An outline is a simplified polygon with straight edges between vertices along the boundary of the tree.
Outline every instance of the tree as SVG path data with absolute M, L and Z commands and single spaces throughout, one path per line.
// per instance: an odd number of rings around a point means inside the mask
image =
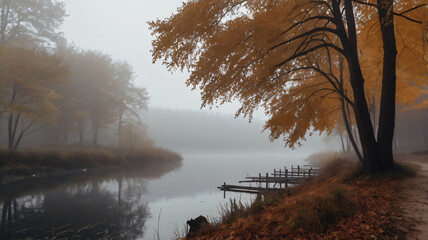
M 394 126 L 395 108 L 396 62 L 395 17 L 408 19 L 405 25 L 412 24 L 416 25 L 417 33 L 421 37 L 420 24 L 414 17 L 425 17 L 422 10 L 426 6 L 418 1 L 402 1 L 395 3 L 391 0 L 380 0 L 376 3 L 347 0 L 327 0 L 323 1 L 301 0 L 217 1 L 194 0 L 184 3 L 177 13 L 164 20 L 158 20 L 150 22 L 151 29 L 156 38 L 153 42 L 153 61 L 162 60 L 169 70 L 187 69 L 192 73 L 186 83 L 194 88 L 199 87 L 202 91 L 202 106 L 220 104 L 238 99 L 242 105 L 236 115 L 250 116 L 261 105 L 269 117 L 265 127 L 271 130 L 271 140 L 284 136 L 287 145 L 293 147 L 295 143 L 300 143 L 311 129 L 330 133 L 338 121 L 336 111 L 340 110 L 340 98 L 351 107 L 358 130 L 362 152 L 362 164 L 366 170 L 374 172 L 389 170 L 394 167 L 392 155 L 392 141 Z M 363 24 L 370 21 L 376 21 L 381 33 L 377 41 L 383 44 L 382 68 L 378 69 L 382 76 L 379 124 L 379 130 L 376 138 L 366 98 L 365 73 L 361 63 L 361 46 L 372 43 L 361 41 L 362 32 L 371 30 Z M 340 83 L 338 63 L 341 56 L 343 56 L 346 68 L 346 83 Z
M 125 123 L 128 126 L 141 125 L 140 110 L 147 109 L 148 101 L 148 94 L 146 88 L 141 88 L 136 86 L 134 81 L 135 77 L 132 67 L 130 64 L 124 61 L 119 61 L 114 64 L 116 88 L 114 93 L 120 103 L 118 109 L 118 143 L 119 147 L 122 146 L 122 127 Z
M 61 59 L 42 50 L 30 50 L 18 48 L 1 48 L 0 88 L 2 92 L 1 97 L 1 105 L 3 112 L 6 112 L 8 116 L 8 150 L 16 150 L 23 137 L 39 129 L 34 127 L 36 123 L 42 123 L 55 124 L 59 107 L 54 104 L 58 96 L 48 85 L 61 83 L 68 72 L 68 69 L 62 65 Z
M 52 43 L 58 40 L 62 36 L 55 31 L 63 22 L 65 15 L 64 3 L 53 0 L 27 0 L 23 1 L 9 0 L 0 0 L 0 45 L 10 44 L 19 42 L 25 44 L 38 42 L 39 43 Z
M 113 65 L 111 57 L 100 52 L 92 51 L 84 51 L 74 57 L 70 68 L 71 74 L 71 78 L 70 80 L 75 87 L 74 93 L 79 102 L 81 111 L 88 114 L 86 115 L 90 120 L 93 132 L 93 137 L 92 141 L 93 145 L 97 145 L 99 130 L 101 127 L 114 121 L 116 114 L 116 110 L 120 103 L 119 99 L 114 94 L 117 85 L 114 80 L 115 76 Z M 82 144 L 83 142 L 83 135 L 84 125 L 86 118 L 84 113 L 80 119 L 80 133 Z

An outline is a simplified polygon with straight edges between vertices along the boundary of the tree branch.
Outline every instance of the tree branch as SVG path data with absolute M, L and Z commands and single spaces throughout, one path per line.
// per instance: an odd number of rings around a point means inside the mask
M 328 20 L 326 21 L 335 23 L 335 19 L 331 17 L 325 16 L 313 16 L 315 17 L 310 17 L 296 23 L 291 26 L 286 30 L 278 35 L 278 37 L 279 37 L 285 34 L 290 31 L 294 28 L 300 25 L 300 26 L 309 21 L 314 20 Z
M 321 44 L 313 47 L 305 51 L 295 54 L 294 54 L 290 57 L 274 66 L 274 68 L 278 68 L 292 60 L 305 55 L 314 51 L 320 48 L 323 48 L 328 47 L 334 49 L 343 55 L 344 55 L 344 50 L 337 46 L 333 44 L 329 43 L 324 43 L 326 44 Z
M 421 4 L 419 5 L 418 5 L 414 7 L 404 11 L 400 13 L 397 14 L 404 14 L 419 8 L 424 6 L 427 4 Z
M 421 4 L 414 7 L 404 11 L 400 13 L 393 12 L 393 14 L 397 16 L 402 17 L 410 21 L 417 23 L 422 24 L 423 22 L 416 20 L 404 15 L 404 14 L 414 10 L 422 7 L 426 5 L 427 4 Z M 354 2 L 365 5 L 374 7 L 378 9 L 380 7 L 376 4 L 365 2 L 358 0 L 351 0 Z
M 315 28 L 313 29 L 290 39 L 280 43 L 272 47 L 268 50 L 268 52 L 273 50 L 281 46 L 292 42 L 300 38 L 305 37 L 318 32 L 330 32 L 334 34 L 337 34 L 336 30 L 331 28 L 325 27 L 318 27 L 320 28 Z

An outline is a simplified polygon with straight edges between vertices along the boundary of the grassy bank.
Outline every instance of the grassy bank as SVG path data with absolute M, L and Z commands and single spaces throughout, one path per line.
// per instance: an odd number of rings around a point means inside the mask
M 354 163 L 343 160 L 335 160 L 325 166 L 324 173 L 312 181 L 288 190 L 276 195 L 256 198 L 253 204 L 248 206 L 232 201 L 221 209 L 222 217 L 207 226 L 195 239 L 404 239 L 410 223 L 401 216 L 396 202 L 399 192 L 397 188 L 398 182 L 406 176 L 400 173 L 374 177 L 358 175 L 358 168 Z
M 104 167 L 116 167 L 130 165 L 142 165 L 154 163 L 181 161 L 182 157 L 178 154 L 162 148 L 150 148 L 134 150 L 127 150 L 111 148 L 49 148 L 45 149 L 25 149 L 18 151 L 12 152 L 5 150 L 0 150 L 0 177 L 11 176 L 27 176 L 78 169 L 90 169 Z

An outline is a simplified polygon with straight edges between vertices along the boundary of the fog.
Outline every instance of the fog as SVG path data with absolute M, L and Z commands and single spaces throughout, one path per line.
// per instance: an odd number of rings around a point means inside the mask
M 211 113 L 206 111 L 176 110 L 155 108 L 147 111 L 142 115 L 145 123 L 147 124 L 147 133 L 159 146 L 166 147 L 179 152 L 186 153 L 199 153 L 203 152 L 212 153 L 239 152 L 289 152 L 292 150 L 285 148 L 284 140 L 280 139 L 273 142 L 269 141 L 269 130 L 263 131 L 265 122 L 259 119 L 254 119 L 250 122 L 245 118 L 236 118 L 230 114 Z M 333 139 L 328 139 L 324 136 L 314 134 L 301 148 L 297 148 L 298 151 L 320 151 L 337 150 L 337 141 Z

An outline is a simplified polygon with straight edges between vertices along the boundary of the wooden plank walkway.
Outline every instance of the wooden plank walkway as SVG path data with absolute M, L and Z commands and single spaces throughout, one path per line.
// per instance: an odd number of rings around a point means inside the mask
M 259 194 L 263 194 L 273 192 L 293 186 L 297 185 L 303 182 L 318 176 L 320 172 L 320 168 L 315 168 L 309 165 L 305 165 L 302 169 L 299 165 L 296 167 L 291 166 L 291 170 L 284 167 L 284 169 L 274 169 L 274 173 L 263 175 L 260 172 L 258 176 L 252 177 L 245 177 L 245 180 L 239 181 L 239 183 L 243 183 L 250 184 L 250 186 L 244 185 L 229 185 L 225 183 L 217 188 L 224 192 L 224 198 L 226 195 L 226 191 L 244 193 Z M 256 186 L 251 186 L 251 184 L 256 184 Z

